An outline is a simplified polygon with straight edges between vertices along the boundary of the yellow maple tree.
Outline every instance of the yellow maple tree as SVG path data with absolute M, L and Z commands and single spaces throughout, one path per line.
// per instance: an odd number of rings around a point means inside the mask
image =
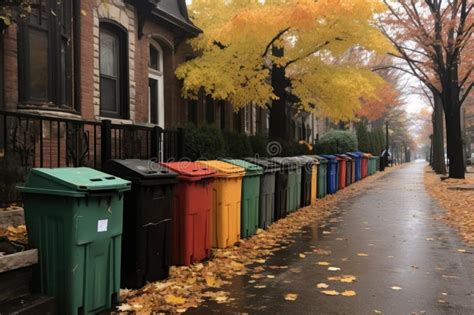
M 197 57 L 179 66 L 175 73 L 183 82 L 183 96 L 192 98 L 197 96 L 201 89 L 216 99 L 224 99 L 231 102 L 236 111 L 250 103 L 269 107 L 271 116 L 278 107 L 287 106 L 287 96 L 291 94 L 294 108 L 338 120 L 351 120 L 361 105 L 360 100 L 377 98 L 377 92 L 384 84 L 383 79 L 368 69 L 369 60 L 379 54 L 383 54 L 392 49 L 387 40 L 374 25 L 374 15 L 385 11 L 385 6 L 378 0 L 213 0 L 193 0 L 189 10 L 192 21 L 204 31 L 200 36 L 190 41 Z M 365 60 L 355 63 L 345 56 L 354 48 L 364 52 L 357 54 Z

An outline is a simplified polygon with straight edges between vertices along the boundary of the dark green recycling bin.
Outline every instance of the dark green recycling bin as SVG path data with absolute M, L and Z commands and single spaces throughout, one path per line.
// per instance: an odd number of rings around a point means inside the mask
M 259 166 L 240 159 L 224 159 L 225 162 L 244 168 L 246 173 L 242 181 L 241 218 L 241 237 L 246 238 L 255 234 L 259 225 L 259 203 L 260 193 L 261 175 L 263 175 L 263 169 Z
M 288 179 L 287 199 L 287 213 L 296 211 L 299 207 L 301 200 L 300 196 L 301 192 L 301 173 L 298 162 L 291 158 L 274 157 L 269 160 L 275 162 L 280 166 L 282 171 L 286 171 L 288 175 Z
M 35 281 L 36 289 L 45 294 L 56 296 L 59 314 L 92 314 L 111 308 L 113 303 L 118 302 L 120 283 L 121 241 L 123 213 L 123 193 L 131 188 L 130 182 L 114 176 L 88 168 L 59 168 L 55 169 L 32 169 L 24 187 L 17 187 L 23 194 L 25 217 L 30 245 L 38 249 L 39 255 L 39 266 Z
M 318 167 L 318 181 L 317 196 L 319 199 L 324 198 L 327 194 L 327 166 L 328 162 L 327 159 L 317 155 L 312 155 L 312 156 L 320 161 L 320 163 Z

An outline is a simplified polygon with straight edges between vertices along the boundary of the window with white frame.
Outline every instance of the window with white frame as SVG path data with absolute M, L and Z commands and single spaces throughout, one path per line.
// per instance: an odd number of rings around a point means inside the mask
M 163 64 L 163 51 L 161 47 L 155 40 L 150 42 L 149 51 L 149 122 L 158 125 L 164 129 L 164 87 Z

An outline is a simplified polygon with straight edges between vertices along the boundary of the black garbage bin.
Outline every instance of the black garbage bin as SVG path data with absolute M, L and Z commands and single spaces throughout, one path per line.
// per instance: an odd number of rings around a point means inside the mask
M 132 190 L 126 193 L 124 197 L 124 213 L 123 217 L 121 285 L 122 288 L 140 288 L 148 282 L 160 280 L 168 277 L 169 273 L 170 262 L 173 190 L 177 179 L 177 174 L 158 164 L 148 160 L 128 159 L 130 160 L 111 160 L 104 166 L 104 171 L 128 180 L 132 181 Z
M 260 187 L 259 224 L 259 228 L 265 229 L 274 222 L 275 193 L 276 179 L 277 174 L 280 170 L 279 165 L 271 161 L 257 158 L 246 158 L 245 160 L 249 162 L 259 166 L 263 168 L 264 172 L 263 176 L 261 178 Z

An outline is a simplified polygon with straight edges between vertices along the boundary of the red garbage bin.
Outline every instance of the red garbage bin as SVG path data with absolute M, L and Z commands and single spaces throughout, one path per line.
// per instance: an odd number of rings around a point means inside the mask
M 347 172 L 347 158 L 341 155 L 336 155 L 337 162 L 337 166 L 339 169 L 338 175 L 339 177 L 338 182 L 339 186 L 339 190 L 340 189 L 346 188 Z
M 371 156 L 363 152 L 361 162 L 361 177 L 364 178 L 368 176 L 368 162 L 370 157 Z
M 346 166 L 346 160 L 344 157 L 337 155 L 336 157 L 338 164 L 338 188 L 339 190 L 345 188 L 346 186 L 346 171 L 347 173 Z
M 188 265 L 205 259 L 209 257 L 211 246 L 210 223 L 213 191 L 212 186 L 213 178 L 216 172 L 208 167 L 194 162 L 172 162 L 161 164 L 179 174 L 178 178 L 178 182 L 174 190 L 172 231 L 171 236 L 171 259 L 173 265 Z

